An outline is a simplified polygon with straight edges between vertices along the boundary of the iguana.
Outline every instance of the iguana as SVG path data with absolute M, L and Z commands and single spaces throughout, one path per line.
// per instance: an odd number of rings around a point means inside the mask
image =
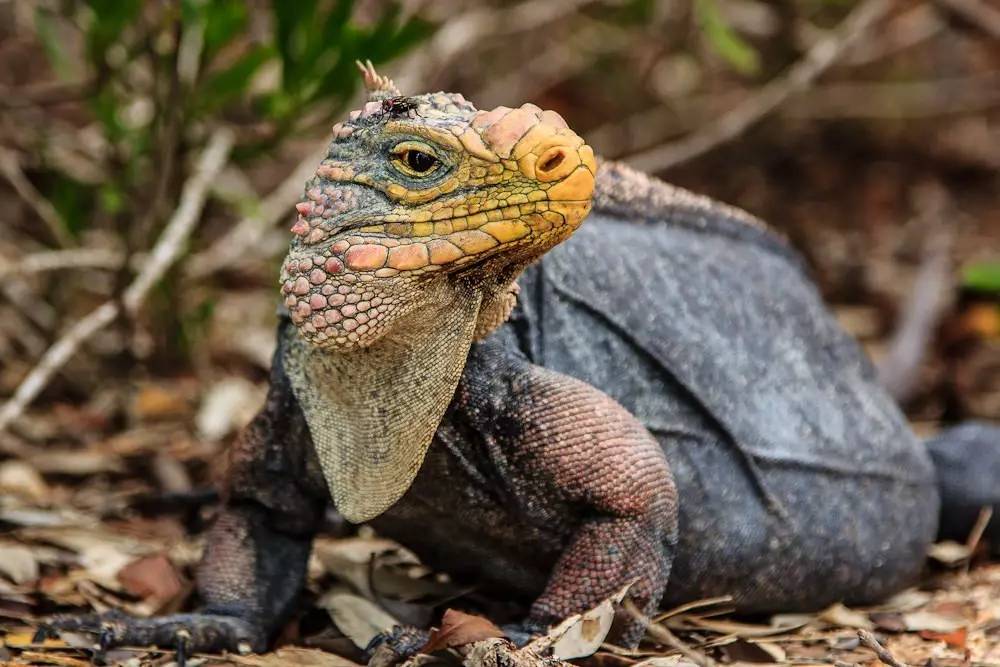
M 198 577 L 200 612 L 145 620 L 119 616 L 59 618 L 51 628 L 101 629 L 101 646 L 156 644 L 189 651 L 262 651 L 290 612 L 303 585 L 312 538 L 331 498 L 340 515 L 402 542 L 431 566 L 528 605 L 524 621 L 506 629 L 519 642 L 633 581 L 629 594 L 641 610 L 725 593 L 743 612 L 816 610 L 836 601 L 866 603 L 891 595 L 917 578 L 943 509 L 960 512 L 1000 502 L 1000 435 L 989 426 L 966 426 L 961 438 L 933 442 L 948 481 L 942 501 L 934 463 L 877 380 L 871 364 L 829 315 L 793 249 L 752 216 L 611 162 L 602 162 L 558 114 L 533 105 L 480 111 L 458 94 L 404 95 L 369 66 L 363 68 L 371 99 L 334 128 L 329 151 L 305 189 L 280 279 L 282 307 L 267 403 L 233 446 L 223 506 L 211 530 Z M 401 628 L 380 638 L 381 657 L 403 658 L 421 646 L 421 631 Z M 635 645 L 644 627 L 632 619 L 618 641 Z M 972 488 L 957 483 L 973 464 L 980 468 Z

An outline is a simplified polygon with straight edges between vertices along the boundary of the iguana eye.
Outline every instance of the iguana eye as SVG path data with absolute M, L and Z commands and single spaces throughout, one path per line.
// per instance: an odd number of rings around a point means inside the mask
M 397 170 L 406 175 L 418 177 L 425 176 L 437 170 L 441 163 L 439 159 L 435 156 L 432 148 L 425 143 L 409 141 L 396 145 L 391 152 L 393 165 Z

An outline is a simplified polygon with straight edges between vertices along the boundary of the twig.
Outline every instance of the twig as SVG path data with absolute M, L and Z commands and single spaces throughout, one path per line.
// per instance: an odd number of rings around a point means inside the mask
M 964 571 L 968 573 L 972 560 L 972 558 L 993 516 L 994 512 L 993 507 L 988 505 L 982 507 L 968 536 L 966 542 L 966 547 L 969 555 L 964 564 Z
M 225 164 L 232 146 L 233 138 L 229 129 L 219 129 L 213 133 L 192 174 L 184 185 L 179 204 L 150 254 L 142 270 L 125 291 L 121 302 L 127 311 L 134 314 L 152 287 L 179 256 L 186 240 L 200 216 L 210 184 Z M 119 301 L 112 300 L 103 304 L 73 325 L 42 357 L 38 363 L 21 383 L 11 398 L 0 407 L 0 431 L 5 430 L 41 392 L 51 378 L 72 356 L 81 344 L 95 333 L 115 320 L 120 313 Z
M 0 257 L 0 277 L 11 275 L 20 275 L 70 269 L 116 269 L 120 267 L 124 259 L 122 254 L 112 250 L 96 248 L 81 248 L 68 250 L 39 252 L 28 255 L 18 261 L 12 262 Z
M 592 4 L 596 0 L 526 0 L 516 5 L 505 8 L 477 7 L 447 21 L 431 40 L 415 53 L 393 79 L 404 94 L 414 94 L 416 88 L 425 85 L 435 73 L 447 70 L 448 65 L 467 53 L 470 47 L 488 36 L 493 38 L 536 29 L 574 13 L 587 4 Z
M 0 171 L 11 184 L 20 197 L 32 208 L 45 224 L 58 244 L 64 247 L 73 245 L 73 240 L 64 228 L 62 220 L 52 204 L 39 193 L 23 173 L 16 155 L 11 151 L 0 147 Z
M 855 8 L 831 34 L 814 45 L 803 58 L 788 69 L 785 74 L 771 81 L 750 98 L 694 133 L 676 141 L 642 151 L 626 160 L 636 168 L 653 172 L 666 169 L 705 153 L 738 136 L 777 108 L 794 94 L 806 88 L 832 65 L 876 23 L 887 14 L 892 6 L 891 0 L 867 0 Z
M 647 634 L 658 642 L 670 646 L 701 667 L 715 667 L 715 660 L 689 646 L 685 643 L 666 627 L 657 623 L 653 623 L 648 617 L 639 610 L 631 599 L 625 599 L 623 606 L 624 610 L 636 620 L 645 624 Z
M 872 633 L 863 629 L 858 629 L 857 634 L 861 644 L 873 651 L 881 662 L 890 667 L 909 667 L 906 663 L 901 662 L 894 657 L 885 647 L 883 647 Z
M 978 0 L 937 0 L 938 4 L 942 5 L 959 15 L 995 39 L 1000 39 L 1000 11 Z
M 943 186 L 931 183 L 918 190 L 923 210 L 920 214 L 925 221 L 926 228 L 936 230 L 925 239 L 922 261 L 912 288 L 903 305 L 900 321 L 888 344 L 887 352 L 878 364 L 879 379 L 896 401 L 902 403 L 911 398 L 917 386 L 923 364 L 934 332 L 950 304 L 950 276 L 952 269 L 951 254 L 954 232 L 944 221 L 951 217 L 948 195 Z
M 233 265 L 253 253 L 264 233 L 273 226 L 287 213 L 302 194 L 304 183 L 312 177 L 328 149 L 329 139 L 325 138 L 315 147 L 276 188 L 260 201 L 254 212 L 241 220 L 207 248 L 191 257 L 185 267 L 185 277 L 194 280 L 201 279 L 210 274 Z

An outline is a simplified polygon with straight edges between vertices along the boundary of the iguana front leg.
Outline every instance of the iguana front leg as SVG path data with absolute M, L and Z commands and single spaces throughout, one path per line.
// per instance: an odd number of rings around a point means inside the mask
M 598 390 L 578 380 L 525 362 L 512 384 L 508 404 L 524 425 L 516 438 L 506 444 L 514 457 L 523 461 L 520 470 L 529 471 L 533 482 L 574 507 L 581 519 L 550 576 L 547 586 L 532 606 L 525 625 L 528 630 L 541 631 L 572 614 L 582 612 L 604 600 L 626 584 L 631 584 L 629 595 L 646 614 L 655 611 L 668 581 L 677 531 L 677 498 L 672 476 L 659 443 L 626 409 Z M 628 645 L 637 644 L 644 630 L 642 623 L 633 619 L 627 622 L 619 641 Z
M 286 620 L 303 585 L 312 540 L 326 503 L 324 487 L 309 482 L 317 478 L 308 452 L 308 431 L 276 356 L 267 403 L 230 449 L 230 463 L 224 494 L 224 504 L 208 535 L 206 552 L 196 574 L 202 605 L 198 612 L 146 619 L 133 618 L 121 613 L 57 617 L 50 620 L 46 629 L 84 631 L 99 634 L 99 647 L 155 645 L 178 650 L 179 663 L 191 652 L 264 651 L 272 635 Z

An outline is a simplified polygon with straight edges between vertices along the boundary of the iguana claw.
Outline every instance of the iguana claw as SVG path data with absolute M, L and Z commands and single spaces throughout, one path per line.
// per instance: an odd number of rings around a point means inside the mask
M 193 653 L 203 652 L 207 653 L 264 651 L 266 640 L 262 631 L 246 620 L 230 616 L 207 614 L 183 614 L 149 619 L 135 618 L 118 611 L 101 614 L 70 615 L 53 617 L 38 627 L 34 639 L 42 639 L 62 631 L 72 631 L 96 634 L 95 660 L 100 661 L 109 649 L 121 646 L 155 646 L 176 651 L 176 665 L 182 667 Z

